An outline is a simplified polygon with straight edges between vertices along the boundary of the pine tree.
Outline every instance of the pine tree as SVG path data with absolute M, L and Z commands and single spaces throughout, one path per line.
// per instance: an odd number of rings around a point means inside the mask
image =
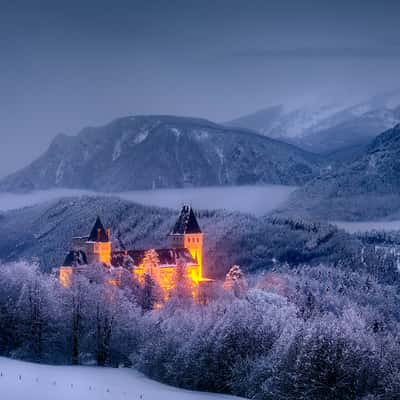
M 151 311 L 155 306 L 161 299 L 160 292 L 158 287 L 155 281 L 152 276 L 148 272 L 144 276 L 144 283 L 143 287 L 140 301 L 140 305 L 142 308 L 143 312 Z

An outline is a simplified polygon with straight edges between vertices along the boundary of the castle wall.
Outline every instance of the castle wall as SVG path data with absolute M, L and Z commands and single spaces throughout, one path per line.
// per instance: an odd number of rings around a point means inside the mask
M 111 242 L 96 242 L 94 248 L 94 254 L 95 254 L 97 258 L 97 262 L 106 263 L 104 264 L 110 265 L 111 263 Z
M 171 290 L 174 289 L 175 283 L 176 265 L 172 266 L 168 266 L 156 267 L 152 269 L 151 275 L 155 282 L 159 285 L 163 292 L 164 299 L 166 300 L 170 295 Z M 192 282 L 194 290 L 196 289 L 202 279 L 201 271 L 198 265 L 194 265 L 192 266 L 187 266 L 186 268 L 187 276 L 190 282 Z M 143 264 L 139 266 L 134 268 L 133 268 L 132 272 L 135 278 L 140 284 L 144 285 L 144 277 L 147 272 Z M 195 298 L 195 292 L 194 295 Z
M 198 265 L 198 281 L 202 279 L 203 275 L 203 233 L 197 234 L 184 234 L 184 248 L 188 249 L 193 258 L 197 261 Z
M 171 247 L 176 248 L 184 248 L 188 249 L 193 258 L 198 262 L 197 272 L 193 272 L 192 276 L 195 277 L 194 281 L 199 282 L 203 277 L 203 240 L 204 236 L 201 232 L 196 234 L 171 234 L 169 238 Z

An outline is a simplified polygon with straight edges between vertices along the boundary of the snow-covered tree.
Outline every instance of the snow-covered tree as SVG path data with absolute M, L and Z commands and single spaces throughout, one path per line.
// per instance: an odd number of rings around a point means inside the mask
M 238 265 L 234 265 L 228 272 L 225 278 L 224 285 L 223 284 L 224 289 L 231 291 L 236 297 L 240 297 L 246 292 L 247 288 L 247 284 L 246 279 L 242 271 Z
M 173 288 L 171 291 L 171 297 L 170 304 L 172 301 L 176 307 L 182 307 L 190 303 L 193 297 L 195 289 L 193 281 L 189 278 L 187 270 L 187 266 L 183 259 L 177 259 L 177 265 L 174 272 L 173 283 Z
M 156 276 L 157 274 L 157 267 L 158 269 L 160 263 L 159 259 L 158 254 L 155 249 L 151 249 L 146 251 L 142 262 L 146 273 L 152 276 Z
M 157 283 L 149 273 L 145 273 L 144 277 L 144 281 L 142 289 L 139 303 L 143 311 L 145 312 L 153 310 L 158 303 L 162 300 L 161 290 L 157 284 Z

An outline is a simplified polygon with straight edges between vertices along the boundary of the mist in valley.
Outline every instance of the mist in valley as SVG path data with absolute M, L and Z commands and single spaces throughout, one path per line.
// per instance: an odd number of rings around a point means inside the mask
M 180 209 L 183 204 L 188 204 L 199 210 L 213 210 L 220 209 L 248 213 L 258 216 L 264 215 L 272 211 L 284 203 L 296 188 L 292 186 L 274 185 L 259 186 L 215 187 L 194 188 L 133 191 L 117 193 L 102 193 L 90 191 L 67 189 L 58 189 L 19 194 L 11 193 L 0 193 L 0 211 L 6 211 L 34 205 L 66 197 L 99 196 L 116 197 L 144 205 L 175 209 Z

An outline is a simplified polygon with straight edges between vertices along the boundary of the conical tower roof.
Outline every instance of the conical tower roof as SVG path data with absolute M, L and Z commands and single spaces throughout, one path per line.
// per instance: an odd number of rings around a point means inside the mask
M 196 217 L 191 206 L 185 205 L 182 208 L 180 215 L 173 229 L 172 234 L 193 234 L 202 233 Z
M 108 242 L 109 238 L 106 230 L 103 225 L 99 216 L 98 216 L 95 223 L 89 236 L 88 241 L 97 242 Z

